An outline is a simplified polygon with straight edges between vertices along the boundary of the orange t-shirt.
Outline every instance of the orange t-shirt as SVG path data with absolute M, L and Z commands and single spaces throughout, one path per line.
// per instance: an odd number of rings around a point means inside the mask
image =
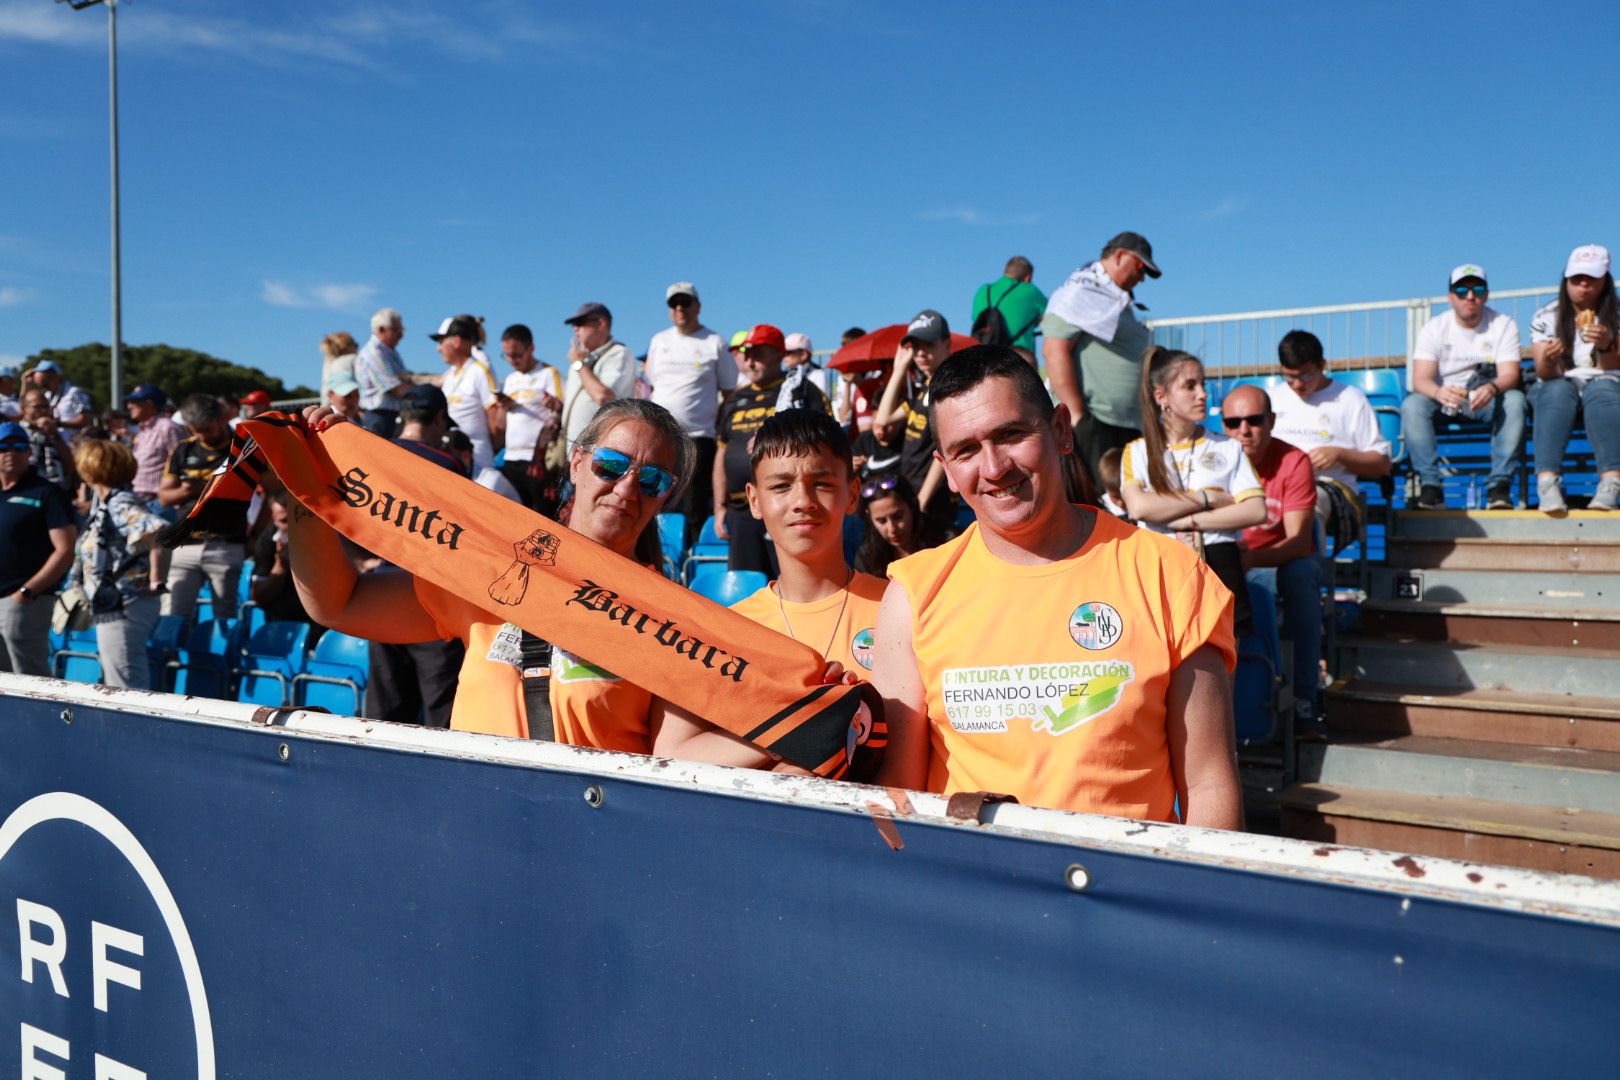
M 847 601 L 842 590 L 830 598 L 810 604 L 780 600 L 770 585 L 731 606 L 733 610 L 766 627 L 791 637 L 819 651 L 826 648 L 824 660 L 837 661 L 848 671 L 869 682 L 873 658 L 873 643 L 878 611 L 886 585 L 886 581 L 869 574 L 855 573 L 850 580 Z
M 416 595 L 443 636 L 463 639 L 467 645 L 451 716 L 451 729 L 527 738 L 529 734 L 522 683 L 510 642 L 498 641 L 506 625 L 493 619 L 487 612 L 420 578 L 414 579 Z M 652 695 L 639 687 L 554 646 L 549 694 L 556 741 L 570 745 L 651 754 L 649 717 Z
M 930 792 L 987 791 L 1013 794 L 1025 804 L 1161 821 L 1173 821 L 1175 793 L 1167 741 L 1166 698 L 1172 673 L 1179 663 L 1206 643 L 1219 649 L 1229 670 L 1235 665 L 1232 595 L 1196 555 L 1174 540 L 1132 527 L 1110 516 L 1082 507 L 1093 519 L 1093 531 L 1079 550 L 1060 562 L 1035 566 L 1010 565 L 989 553 L 975 523 L 956 540 L 891 564 L 890 576 L 907 590 L 913 612 L 913 649 L 925 687 L 931 739 Z

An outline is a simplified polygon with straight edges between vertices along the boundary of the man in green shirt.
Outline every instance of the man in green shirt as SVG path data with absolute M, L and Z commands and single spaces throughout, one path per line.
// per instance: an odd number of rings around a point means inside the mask
M 1008 260 L 1002 278 L 979 287 L 973 302 L 970 325 L 978 327 L 981 315 L 991 307 L 999 312 L 1009 335 L 1007 343 L 1033 366 L 1038 366 L 1034 350 L 1034 338 L 1046 306 L 1046 297 L 1032 282 L 1033 264 L 1024 256 L 1015 256 Z
M 1105 244 L 1099 258 L 1075 271 L 1052 295 L 1039 327 L 1044 339 L 1042 351 L 1054 397 L 1068 408 L 1074 426 L 1076 452 L 1086 466 L 1096 490 L 1102 490 L 1097 463 L 1110 448 L 1123 447 L 1140 434 L 1141 420 L 1138 399 L 1141 364 L 1152 334 L 1135 316 L 1134 290 L 1145 278 L 1161 276 L 1148 241 L 1138 233 L 1124 231 Z

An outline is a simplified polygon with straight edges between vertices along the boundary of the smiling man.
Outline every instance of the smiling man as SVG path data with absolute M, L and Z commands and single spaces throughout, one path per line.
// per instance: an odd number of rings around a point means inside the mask
M 1139 530 L 1066 498 L 1061 458 L 1075 449 L 1067 408 L 1053 405 L 1035 371 L 1012 349 L 980 346 L 951 355 L 933 379 L 933 419 L 947 481 L 972 507 L 978 520 L 953 542 L 893 563 L 875 634 L 874 683 L 884 699 L 891 738 L 880 783 L 947 793 L 982 790 L 1011 794 L 1026 804 L 1160 821 L 1180 821 L 1231 830 L 1243 826 L 1228 677 L 1235 660 L 1231 594 L 1189 548 L 1170 538 Z

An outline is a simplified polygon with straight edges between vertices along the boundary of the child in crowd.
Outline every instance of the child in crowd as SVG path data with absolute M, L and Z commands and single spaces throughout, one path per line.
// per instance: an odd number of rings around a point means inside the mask
M 1239 546 L 1243 528 L 1264 523 L 1267 515 L 1264 490 L 1239 442 L 1201 426 L 1208 415 L 1203 366 L 1195 355 L 1154 345 L 1144 357 L 1139 395 L 1144 434 L 1125 447 L 1121 492 L 1126 510 L 1145 528 L 1174 536 L 1193 547 L 1235 596 L 1235 632 L 1245 634 L 1252 619 Z
M 780 577 L 733 607 L 739 613 L 811 647 L 827 661 L 841 665 L 846 683 L 866 678 L 873 662 L 873 633 L 886 584 L 882 579 L 850 569 L 843 556 L 843 523 L 857 503 L 851 454 L 846 433 L 828 413 L 801 409 L 779 411 L 764 421 L 754 436 L 746 495 L 751 515 L 762 522 L 775 544 Z M 659 705 L 653 715 L 654 754 L 743 767 L 768 768 L 776 762 L 758 747 L 671 707 Z M 879 720 L 867 733 L 866 749 L 878 752 L 886 741 L 886 729 Z M 876 764 L 871 755 L 861 755 L 855 764 L 863 779 Z
M 884 576 L 890 563 L 918 551 L 937 546 L 947 538 L 922 515 L 915 491 L 904 477 L 894 472 L 870 479 L 860 490 L 864 520 L 863 538 L 855 559 L 855 570 L 879 576 Z
M 887 424 L 862 431 L 855 439 L 851 447 L 854 465 L 860 479 L 864 482 L 876 476 L 894 471 L 899 468 L 905 429 L 904 419 L 894 418 Z
M 1121 487 L 1121 477 L 1123 450 L 1117 446 L 1106 451 L 1099 460 L 1098 465 L 1099 478 L 1104 489 L 1098 500 L 1102 508 L 1111 514 L 1127 522 L 1134 521 L 1125 508 Z

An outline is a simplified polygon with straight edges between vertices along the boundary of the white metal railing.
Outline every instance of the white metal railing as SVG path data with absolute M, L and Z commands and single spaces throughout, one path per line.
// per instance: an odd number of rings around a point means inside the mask
M 1145 322 L 1156 343 L 1192 352 L 1203 359 L 1206 369 L 1224 376 L 1259 373 L 1277 365 L 1276 343 L 1291 330 L 1303 328 L 1322 340 L 1326 356 L 1334 366 L 1372 368 L 1406 366 L 1420 329 L 1447 301 L 1445 295 L 1391 301 L 1241 312 L 1221 315 L 1152 319 Z M 1530 319 L 1536 309 L 1557 295 L 1557 285 L 1491 292 L 1489 306 L 1513 317 L 1519 326 L 1523 345 L 1528 346 Z

